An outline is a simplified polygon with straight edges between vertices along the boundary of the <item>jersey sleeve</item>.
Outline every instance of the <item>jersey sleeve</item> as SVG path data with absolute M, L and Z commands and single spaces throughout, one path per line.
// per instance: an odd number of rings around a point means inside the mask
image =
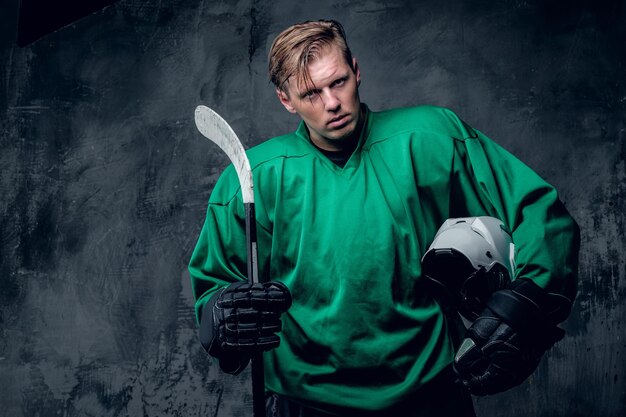
M 451 217 L 481 213 L 496 217 L 503 221 L 511 233 L 515 247 L 516 274 L 514 278 L 528 278 L 549 292 L 561 294 L 573 301 L 576 293 L 576 280 L 580 239 L 579 227 L 561 202 L 555 189 L 531 169 L 510 153 L 480 132 L 464 125 L 469 136 L 455 141 L 450 207 Z

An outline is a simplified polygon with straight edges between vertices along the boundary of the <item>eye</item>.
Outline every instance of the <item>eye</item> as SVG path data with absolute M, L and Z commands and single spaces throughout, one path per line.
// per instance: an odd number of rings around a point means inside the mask
M 303 99 L 314 100 L 319 95 L 319 91 L 317 90 L 310 90 L 301 94 L 301 98 Z
M 335 87 L 339 87 L 345 84 L 347 80 L 347 77 L 343 77 L 333 82 L 332 86 Z

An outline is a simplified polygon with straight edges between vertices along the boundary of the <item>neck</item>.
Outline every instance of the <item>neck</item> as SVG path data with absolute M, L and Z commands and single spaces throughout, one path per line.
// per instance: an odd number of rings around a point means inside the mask
M 309 133 L 312 143 L 317 147 L 325 151 L 332 152 L 338 152 L 352 150 L 355 148 L 361 134 L 364 123 L 364 110 L 362 105 L 359 112 L 358 120 L 354 130 L 350 135 L 341 139 L 332 139 L 320 138 L 314 139 Z

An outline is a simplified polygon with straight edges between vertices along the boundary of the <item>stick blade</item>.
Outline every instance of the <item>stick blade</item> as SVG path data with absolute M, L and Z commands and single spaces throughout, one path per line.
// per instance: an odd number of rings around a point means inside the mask
M 217 113 L 208 107 L 203 105 L 198 105 L 195 110 L 195 122 L 197 127 L 201 134 L 220 147 L 227 155 L 233 164 L 238 176 L 242 192 L 242 198 L 244 203 L 254 203 L 252 172 L 248 158 L 242 145 L 239 139 L 228 123 Z

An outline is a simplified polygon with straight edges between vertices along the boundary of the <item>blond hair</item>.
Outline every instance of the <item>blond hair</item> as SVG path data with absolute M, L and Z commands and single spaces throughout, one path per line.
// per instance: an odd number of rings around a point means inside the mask
M 333 45 L 339 47 L 350 67 L 354 70 L 352 56 L 346 40 L 344 29 L 339 22 L 332 20 L 321 20 L 317 21 L 309 21 L 293 25 L 283 31 L 276 37 L 271 46 L 269 56 L 269 73 L 271 82 L 281 91 L 285 91 L 284 84 L 293 76 L 298 86 L 303 85 L 309 87 L 313 84 L 308 72 L 308 64 L 317 57 L 323 48 Z

